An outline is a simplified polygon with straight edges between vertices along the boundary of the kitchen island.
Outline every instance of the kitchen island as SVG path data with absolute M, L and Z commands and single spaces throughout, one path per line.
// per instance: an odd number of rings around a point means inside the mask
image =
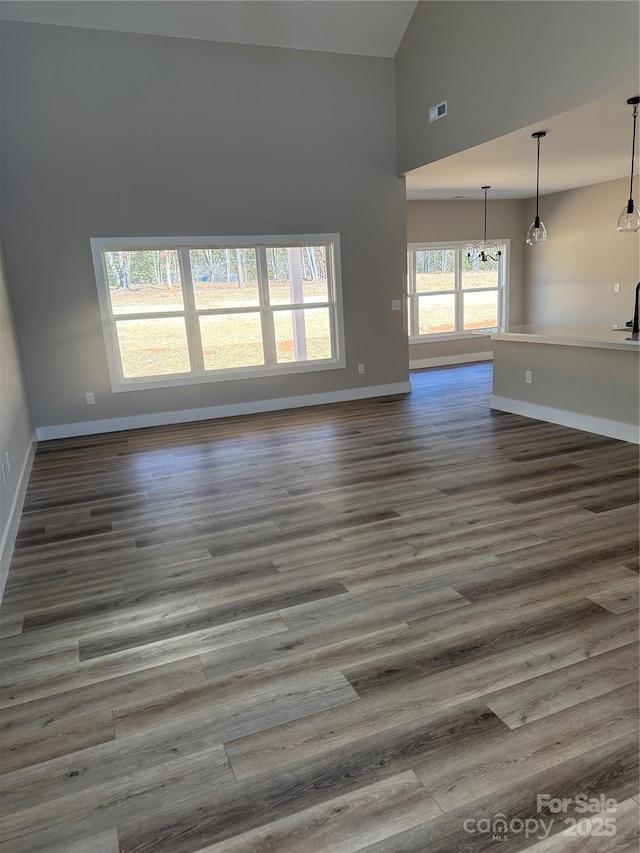
M 492 408 L 640 444 L 640 342 L 631 339 L 631 329 L 615 329 L 608 326 L 530 325 L 510 328 L 504 332 L 491 334 L 494 351 L 494 368 Z

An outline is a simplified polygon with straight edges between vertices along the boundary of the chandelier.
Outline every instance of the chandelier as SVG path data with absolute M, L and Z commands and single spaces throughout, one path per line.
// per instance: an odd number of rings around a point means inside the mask
M 470 259 L 475 256 L 480 262 L 485 263 L 498 260 L 502 254 L 495 244 L 487 242 L 487 192 L 490 186 L 484 186 L 480 188 L 484 191 L 484 221 L 483 240 L 480 242 L 470 243 L 465 246 L 466 257 Z

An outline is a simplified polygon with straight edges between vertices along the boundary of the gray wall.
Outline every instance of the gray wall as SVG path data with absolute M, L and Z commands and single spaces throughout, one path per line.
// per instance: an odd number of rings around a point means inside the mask
M 5 242 L 17 324 L 36 425 L 42 426 L 236 403 L 407 381 L 408 349 L 400 312 L 391 312 L 391 298 L 401 298 L 406 251 L 404 181 L 396 176 L 394 68 L 393 60 L 227 44 L 18 23 L 2 24 L 2 70 L 6 85 L 2 133 Z M 110 389 L 89 245 L 90 236 L 233 235 L 340 232 L 348 369 L 113 394 Z M 83 394 L 94 390 L 97 405 L 87 409 Z M 366 376 L 356 374 L 359 362 L 366 363 Z
M 0 478 L 0 598 L 4 586 L 15 535 L 15 530 L 21 507 L 19 491 L 21 474 L 29 457 L 32 443 L 33 429 L 18 345 L 15 334 L 11 299 L 9 294 L 1 238 L 0 240 L 0 461 L 5 463 L 5 453 L 9 453 L 11 469 L 7 476 L 7 487 Z M 11 514 L 15 505 L 17 509 L 15 517 Z
M 640 279 L 640 233 L 624 234 L 616 231 L 617 219 L 628 198 L 628 179 L 622 179 L 540 197 L 540 213 L 548 232 L 548 242 L 528 249 L 526 253 L 526 276 L 527 284 L 525 318 L 528 323 L 620 324 L 632 318 L 635 286 Z M 527 222 L 534 217 L 535 204 L 533 200 L 527 203 Z M 620 292 L 616 294 L 613 288 L 614 282 L 620 282 Z
M 638 425 L 639 407 L 639 364 L 637 352 L 612 349 L 495 340 L 494 348 L 493 395 L 537 406 L 543 406 L 625 424 Z M 524 382 L 527 369 L 533 372 L 533 383 Z
M 454 200 L 448 201 L 430 200 L 416 201 L 407 202 L 407 226 L 408 242 L 464 241 L 481 239 L 483 235 L 483 202 L 474 200 Z M 492 239 L 510 239 L 509 296 L 509 324 L 519 324 L 523 322 L 524 302 L 524 283 L 525 241 L 527 225 L 525 212 L 526 202 L 519 200 L 496 200 L 488 202 L 487 215 L 487 234 Z M 467 339 L 414 344 L 409 347 L 411 360 L 446 357 L 492 350 L 490 336 L 475 336 Z
M 552 2 L 419 2 L 396 57 L 397 80 L 398 166 L 400 174 L 616 92 L 637 93 L 639 71 L 638 38 L 640 8 L 638 2 L 579 2 L 559 0 Z M 449 116 L 429 125 L 428 108 L 447 98 Z

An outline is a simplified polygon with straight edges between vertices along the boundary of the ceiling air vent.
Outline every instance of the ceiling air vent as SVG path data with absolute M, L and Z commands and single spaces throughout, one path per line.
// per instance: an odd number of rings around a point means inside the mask
M 447 115 L 447 101 L 444 101 L 439 104 L 430 108 L 429 109 L 429 124 Z

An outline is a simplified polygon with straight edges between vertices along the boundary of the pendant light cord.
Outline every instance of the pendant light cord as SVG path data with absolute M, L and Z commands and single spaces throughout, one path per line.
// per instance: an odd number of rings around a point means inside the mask
M 539 173 L 540 151 L 540 136 L 537 137 L 537 158 L 536 191 L 536 221 L 540 220 L 539 219 Z
M 486 250 L 486 245 L 487 223 L 487 188 L 484 188 L 484 239 L 483 241 Z
M 633 197 L 633 186 L 634 164 L 635 154 L 636 132 L 637 118 L 638 112 L 638 108 L 637 104 L 634 104 L 633 109 L 633 126 L 632 147 L 631 168 L 630 185 L 630 189 L 629 198 L 632 199 Z

